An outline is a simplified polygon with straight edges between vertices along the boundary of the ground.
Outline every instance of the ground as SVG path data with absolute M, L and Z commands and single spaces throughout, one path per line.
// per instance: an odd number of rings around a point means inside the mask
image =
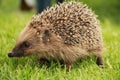
M 47 68 L 46 66 L 42 66 L 42 67 L 38 64 L 36 60 L 36 56 L 32 56 L 19 58 L 8 58 L 7 53 L 12 49 L 15 44 L 15 42 L 20 32 L 30 20 L 32 16 L 34 13 L 34 11 L 30 12 L 22 12 L 15 8 L 15 7 L 19 3 L 15 3 L 16 5 L 13 5 L 13 3 L 11 0 L 10 1 L 8 0 L 8 3 L 12 5 L 6 5 L 7 3 L 3 2 L 3 5 L 0 5 L 0 48 L 0 80 L 120 80 L 120 36 L 120 25 L 119 25 L 115 23 L 111 20 L 107 18 L 103 18 L 105 19 L 101 20 L 101 24 L 103 35 L 105 48 L 106 48 L 103 54 L 104 63 L 105 67 L 104 69 L 98 67 L 95 62 L 95 58 L 92 56 L 86 58 L 79 61 L 75 63 L 71 71 L 70 72 L 66 72 L 65 68 L 61 68 L 61 66 L 58 61 L 58 63 L 51 62 L 51 65 Z

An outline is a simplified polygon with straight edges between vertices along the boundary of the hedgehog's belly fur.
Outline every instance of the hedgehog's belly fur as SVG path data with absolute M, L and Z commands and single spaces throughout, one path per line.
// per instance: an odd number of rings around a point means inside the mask
M 89 55 L 89 53 L 85 50 L 78 47 L 70 46 L 72 47 L 64 47 L 59 50 L 57 49 L 56 51 L 55 48 L 53 52 L 53 50 L 47 52 L 43 52 L 43 54 L 39 53 L 38 54 L 39 58 L 44 58 L 48 59 L 48 60 L 52 58 L 56 60 L 63 60 L 65 62 L 70 62 L 71 63 L 76 61 L 76 60 Z

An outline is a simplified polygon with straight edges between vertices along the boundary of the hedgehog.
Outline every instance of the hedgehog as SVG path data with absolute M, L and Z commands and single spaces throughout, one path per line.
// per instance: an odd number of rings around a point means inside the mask
M 78 60 L 87 56 L 91 55 L 91 54 L 95 56 L 96 58 L 96 62 L 99 66 L 103 65 L 102 55 L 104 46 L 103 45 L 102 33 L 99 21 L 97 18 L 97 16 L 95 14 L 87 5 L 80 2 L 64 2 L 61 4 L 57 5 L 57 4 L 45 10 L 41 13 L 33 16 L 31 20 L 26 26 L 21 33 L 16 42 L 15 46 L 12 50 L 12 51 L 8 53 L 8 56 L 11 57 L 20 57 L 35 54 L 37 54 L 40 62 L 48 60 L 53 59 L 60 61 L 63 61 L 64 65 L 65 65 L 67 70 L 70 70 L 71 67 L 73 63 L 74 63 Z

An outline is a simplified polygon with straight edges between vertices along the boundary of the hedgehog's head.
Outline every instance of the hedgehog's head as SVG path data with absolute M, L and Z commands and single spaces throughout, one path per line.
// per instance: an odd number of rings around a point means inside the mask
M 17 41 L 15 46 L 12 50 L 12 51 L 8 53 L 8 56 L 11 57 L 19 57 L 33 54 L 40 52 L 39 53 L 46 50 L 46 45 L 48 40 L 49 41 L 50 36 L 50 32 L 49 29 L 44 28 L 40 27 L 33 27 L 30 23 L 29 25 L 25 27 L 25 28 L 21 33 Z

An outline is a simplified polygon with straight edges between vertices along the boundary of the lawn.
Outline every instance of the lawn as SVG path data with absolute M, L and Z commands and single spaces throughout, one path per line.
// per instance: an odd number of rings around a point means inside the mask
M 120 37 L 120 24 L 117 24 L 112 20 L 108 18 L 105 18 L 101 20 L 101 24 L 103 35 L 105 48 L 106 48 L 105 52 L 103 54 L 104 63 L 105 67 L 104 69 L 98 67 L 95 62 L 95 58 L 92 56 L 89 57 L 81 60 L 81 61 L 76 62 L 73 66 L 72 70 L 69 72 L 65 72 L 67 71 L 63 68 L 61 68 L 61 66 L 58 61 L 58 63 L 51 62 L 51 63 L 50 67 L 42 66 L 42 67 L 38 64 L 36 60 L 36 56 L 32 56 L 19 58 L 8 58 L 7 53 L 12 49 L 15 44 L 15 42 L 20 32 L 30 20 L 33 15 L 36 12 L 32 11 L 28 12 L 22 12 L 17 9 L 18 4 L 17 0 L 6 0 L 8 1 L 7 3 L 3 0 L 2 5 L 0 5 L 0 80 L 120 80 Z

